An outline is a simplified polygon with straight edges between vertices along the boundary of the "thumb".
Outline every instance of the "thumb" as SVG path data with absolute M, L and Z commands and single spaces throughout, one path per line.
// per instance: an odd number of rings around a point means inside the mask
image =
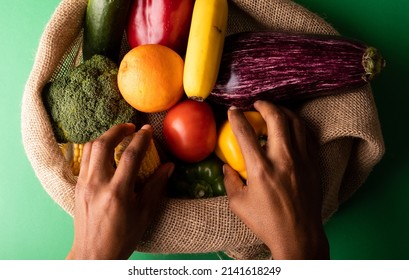
M 242 191 L 244 184 L 240 176 L 237 171 L 236 171 L 229 165 L 224 163 L 223 167 L 224 179 L 224 183 L 227 195 L 229 199 L 232 199 L 233 197 L 237 197 Z
M 140 203 L 142 203 L 144 207 L 157 210 L 156 209 L 165 192 L 166 187 L 169 179 L 174 169 L 174 163 L 167 163 L 160 166 L 150 178 L 144 186 L 140 194 L 141 195 L 140 199 Z

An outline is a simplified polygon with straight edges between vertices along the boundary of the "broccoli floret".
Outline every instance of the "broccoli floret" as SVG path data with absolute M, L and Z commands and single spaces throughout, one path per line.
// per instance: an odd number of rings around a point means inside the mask
M 93 140 L 102 134 L 112 126 L 121 123 L 132 122 L 138 112 L 125 101 L 119 91 L 117 84 L 117 76 L 118 68 L 116 64 L 104 56 L 96 55 L 95 56 L 76 67 L 64 76 L 48 84 L 43 92 L 43 99 L 46 109 L 52 120 L 52 124 L 55 136 L 59 143 L 71 142 L 78 143 L 84 143 Z

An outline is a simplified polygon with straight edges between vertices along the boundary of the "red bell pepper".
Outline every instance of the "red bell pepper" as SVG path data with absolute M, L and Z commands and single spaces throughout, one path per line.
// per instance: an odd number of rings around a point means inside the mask
M 194 0 L 132 0 L 127 27 L 127 36 L 129 44 L 132 48 L 144 44 L 160 44 L 169 47 L 183 56 L 186 51 L 187 43 L 194 3 Z

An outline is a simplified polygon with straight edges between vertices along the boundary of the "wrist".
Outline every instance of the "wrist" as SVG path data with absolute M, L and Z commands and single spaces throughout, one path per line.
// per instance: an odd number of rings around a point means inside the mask
M 291 259 L 296 260 L 313 259 L 317 259 L 322 260 L 330 258 L 329 245 L 327 237 L 323 228 L 321 230 L 307 233 L 303 232 L 297 236 L 285 236 L 283 240 L 275 240 L 267 245 L 271 252 L 273 259 Z
M 81 248 L 77 248 L 73 246 L 69 252 L 66 257 L 66 260 L 126 260 L 132 255 L 133 251 L 131 249 L 120 252 L 107 248 L 100 250 L 96 250 Z

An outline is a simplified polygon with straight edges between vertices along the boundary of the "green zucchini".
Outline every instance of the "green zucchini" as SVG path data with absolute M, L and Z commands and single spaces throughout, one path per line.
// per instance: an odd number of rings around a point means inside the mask
M 131 0 L 89 0 L 86 12 L 83 39 L 83 56 L 84 60 L 90 59 L 93 55 L 98 54 L 103 55 L 118 63 L 119 55 L 123 36 Z

